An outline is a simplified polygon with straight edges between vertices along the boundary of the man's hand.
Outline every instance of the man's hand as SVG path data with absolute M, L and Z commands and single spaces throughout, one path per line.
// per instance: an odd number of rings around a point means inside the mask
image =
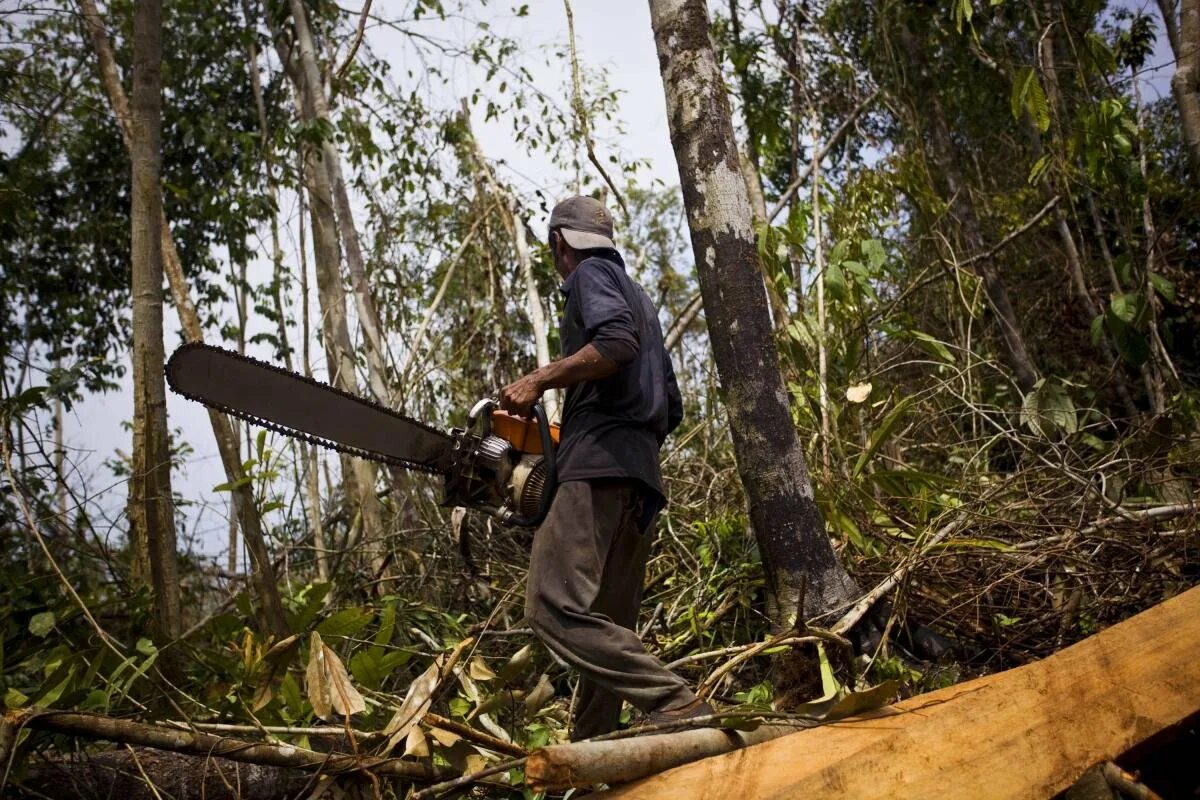
M 503 410 L 528 418 L 532 404 L 542 396 L 545 388 L 535 372 L 526 375 L 514 382 L 502 388 L 500 392 L 500 404 Z

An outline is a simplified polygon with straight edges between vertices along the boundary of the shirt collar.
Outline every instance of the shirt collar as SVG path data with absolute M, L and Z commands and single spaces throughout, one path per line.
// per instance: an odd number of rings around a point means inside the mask
M 617 250 L 604 248 L 590 251 L 589 255 L 577 267 L 560 285 L 560 291 L 564 296 L 569 295 L 573 288 L 576 276 L 586 261 L 593 259 L 604 260 L 612 262 L 620 266 L 623 271 L 625 268 L 625 264 L 621 255 Z

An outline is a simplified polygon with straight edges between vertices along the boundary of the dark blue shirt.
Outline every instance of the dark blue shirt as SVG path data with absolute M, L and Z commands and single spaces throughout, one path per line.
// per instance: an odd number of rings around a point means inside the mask
M 626 274 L 621 256 L 613 250 L 593 251 L 565 280 L 561 289 L 566 301 L 560 325 L 560 339 L 563 358 L 572 355 L 590 342 L 601 354 L 619 364 L 618 372 L 605 378 L 581 383 L 567 389 L 562 421 L 562 438 L 557 452 L 559 479 L 563 481 L 611 477 L 636 479 L 664 498 L 658 455 L 664 439 L 682 420 L 682 403 L 674 371 L 663 345 L 663 336 L 656 310 L 644 290 Z

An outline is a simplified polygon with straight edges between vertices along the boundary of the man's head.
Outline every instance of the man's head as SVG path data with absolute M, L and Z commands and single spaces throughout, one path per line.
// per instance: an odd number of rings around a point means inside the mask
M 587 196 L 575 196 L 562 201 L 556 205 L 552 212 L 549 225 L 549 245 L 554 258 L 555 266 L 561 276 L 565 278 L 571 273 L 582 259 L 581 252 L 600 248 L 615 249 L 613 238 L 613 217 L 600 201 Z

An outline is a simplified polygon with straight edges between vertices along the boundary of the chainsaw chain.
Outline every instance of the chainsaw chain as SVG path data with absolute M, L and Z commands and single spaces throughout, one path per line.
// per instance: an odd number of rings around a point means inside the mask
M 434 466 L 344 444 L 302 431 L 297 430 L 188 392 L 178 390 L 170 379 L 169 364 L 163 367 L 167 382 L 175 393 L 205 406 L 283 435 L 356 457 L 429 474 L 443 474 L 443 470 Z M 358 402 L 410 424 L 447 438 L 446 434 L 438 429 L 423 422 L 409 418 L 371 399 L 359 396 L 332 385 L 237 352 L 201 342 L 189 342 L 179 348 L 176 352 L 188 349 L 216 350 L 229 357 L 280 373 L 318 388 Z

